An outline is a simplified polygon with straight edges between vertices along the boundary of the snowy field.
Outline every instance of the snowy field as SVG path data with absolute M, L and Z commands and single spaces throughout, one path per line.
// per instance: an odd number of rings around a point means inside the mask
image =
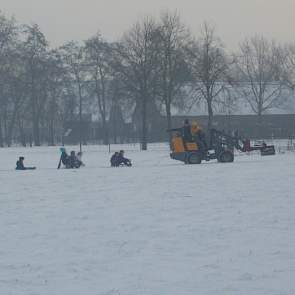
M 295 153 L 288 153 L 265 157 L 254 154 L 235 157 L 235 163 L 223 164 L 214 161 L 198 165 L 186 165 L 169 159 L 168 149 L 154 147 L 151 151 L 139 152 L 135 146 L 125 155 L 133 160 L 134 168 L 109 168 L 109 155 L 106 148 L 91 146 L 85 148 L 84 161 L 87 166 L 79 170 L 56 170 L 59 156 L 58 147 L 0 149 L 0 223 L 1 227 L 0 244 L 0 295 L 200 295 L 295 295 Z M 39 167 L 36 171 L 13 171 L 16 160 L 19 155 L 25 156 L 25 164 Z

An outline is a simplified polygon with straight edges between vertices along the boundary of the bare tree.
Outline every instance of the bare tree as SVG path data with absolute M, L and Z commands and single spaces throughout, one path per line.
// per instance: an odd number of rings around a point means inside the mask
M 103 134 L 103 140 L 104 144 L 109 144 L 109 139 L 107 121 L 107 87 L 111 79 L 110 74 L 110 47 L 108 43 L 102 39 L 101 35 L 99 33 L 94 36 L 85 42 L 86 54 L 86 59 L 88 66 L 88 70 L 90 74 L 90 78 L 93 83 L 93 91 L 97 99 L 98 105 L 99 114 L 102 120 Z
M 47 83 L 47 90 L 46 88 L 48 98 L 46 106 L 46 111 L 45 116 L 46 123 L 48 130 L 48 144 L 52 146 L 55 145 L 56 131 L 57 127 L 61 124 L 60 116 L 59 116 L 61 108 L 61 100 L 63 100 L 63 94 L 67 86 L 68 74 L 66 71 L 62 57 L 58 50 L 51 50 L 48 55 L 47 64 L 47 72 L 48 76 Z
M 283 84 L 281 78 L 281 58 L 279 48 L 275 42 L 270 42 L 262 36 L 256 36 L 245 40 L 240 46 L 240 51 L 236 57 L 236 64 L 239 72 L 239 76 L 236 85 L 238 90 L 243 96 L 248 103 L 254 113 L 261 117 L 265 111 L 279 105 L 283 88 Z
M 32 117 L 33 135 L 35 145 L 40 146 L 40 125 L 42 109 L 44 105 L 46 97 L 45 96 L 46 92 L 44 90 L 44 78 L 47 57 L 48 43 L 43 33 L 39 29 L 38 25 L 34 24 L 33 26 L 24 26 L 25 40 L 23 46 L 23 56 L 26 63 L 28 82 L 30 86 L 30 105 Z
M 188 69 L 186 58 L 186 51 L 190 38 L 189 31 L 181 21 L 179 15 L 175 13 L 164 12 L 161 16 L 160 22 L 158 30 L 159 34 L 159 57 L 160 55 L 159 64 L 160 68 L 159 73 L 159 78 L 160 82 L 159 89 L 159 95 L 161 103 L 164 105 L 167 119 L 167 128 L 171 130 L 171 117 L 172 115 L 171 110 L 172 106 L 179 106 L 184 104 L 183 99 L 183 92 L 189 80 Z
M 289 89 L 294 90 L 295 88 L 295 43 L 291 43 L 293 44 L 287 44 L 283 47 L 280 48 L 281 52 L 282 72 L 282 81 Z
M 80 151 L 82 151 L 82 144 L 85 140 L 83 133 L 82 123 L 83 119 L 82 117 L 83 111 L 83 104 L 85 93 L 85 88 L 87 80 L 87 66 L 85 62 L 85 48 L 77 43 L 75 42 L 69 42 L 62 47 L 61 50 L 67 69 L 71 76 L 73 82 L 75 86 L 76 84 L 77 93 L 79 100 L 79 139 Z
M 217 36 L 214 26 L 211 25 L 205 22 L 201 27 L 201 36 L 197 41 L 193 42 L 189 50 L 189 55 L 194 85 L 198 94 L 198 98 L 206 102 L 208 113 L 208 129 L 212 129 L 213 119 L 213 105 L 217 100 L 219 95 L 224 89 L 224 83 L 226 80 L 226 75 L 229 65 L 223 46 L 220 40 Z
M 17 26 L 15 21 L 13 18 L 9 19 L 0 11 L 0 147 L 3 147 L 4 143 L 3 134 L 3 120 L 4 112 L 7 108 L 4 108 L 5 103 L 4 90 L 4 85 L 6 78 L 6 71 L 9 67 L 8 60 L 8 56 L 10 56 L 11 47 L 14 47 L 14 44 L 17 37 Z
M 158 59 L 157 42 L 157 27 L 155 21 L 151 18 L 145 18 L 142 22 L 136 23 L 128 33 L 124 37 L 121 43 L 116 43 L 114 57 L 115 61 L 113 65 L 115 71 L 121 75 L 121 79 L 125 86 L 136 101 L 141 110 L 141 144 L 142 150 L 147 150 L 148 134 L 147 114 L 149 106 L 154 103 L 155 97 L 155 89 L 157 82 Z

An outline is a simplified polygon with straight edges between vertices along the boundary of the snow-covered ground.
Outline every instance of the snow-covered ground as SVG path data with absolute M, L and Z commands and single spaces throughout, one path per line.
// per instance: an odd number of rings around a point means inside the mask
M 0 223 L 1 227 L 0 242 L 0 294 L 7 295 L 209 295 L 295 295 L 295 153 L 288 153 L 265 157 L 255 154 L 235 157 L 235 163 L 223 164 L 214 161 L 198 165 L 187 165 L 171 160 L 167 149 L 154 147 L 151 151 L 139 152 L 136 146 L 126 153 L 134 162 L 133 168 L 109 168 L 109 155 L 106 148 L 91 146 L 85 148 L 84 160 L 87 166 L 79 170 L 56 170 L 59 155 L 58 148 L 22 148 L 0 149 Z M 39 167 L 34 171 L 13 171 L 15 162 L 18 155 L 25 155 L 25 164 Z

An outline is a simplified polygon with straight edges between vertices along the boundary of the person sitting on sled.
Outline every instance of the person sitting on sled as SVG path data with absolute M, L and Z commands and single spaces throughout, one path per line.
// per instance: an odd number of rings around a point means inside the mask
M 78 160 L 76 155 L 75 151 L 71 151 L 69 158 L 69 165 L 68 165 L 69 167 L 67 168 L 80 168 L 82 162 Z
M 16 163 L 16 170 L 34 170 L 37 168 L 35 167 L 25 167 L 23 161 L 24 161 L 24 157 L 20 156 L 22 157 L 19 157 L 19 159 Z
M 79 165 L 84 167 L 85 165 L 82 160 L 82 152 L 81 151 L 77 153 L 76 159 L 79 164 L 81 164 Z
M 120 150 L 120 152 L 119 152 L 117 160 L 118 166 L 123 165 L 128 166 L 128 167 L 132 166 L 131 161 L 131 160 L 124 157 L 124 150 Z
M 112 167 L 117 167 L 118 165 L 117 166 L 118 159 L 117 161 L 119 154 L 118 152 L 115 152 L 112 156 L 110 160 L 111 166 Z
M 122 150 L 119 151 L 121 152 L 115 152 L 111 158 L 111 166 L 113 167 L 117 167 L 125 165 L 126 166 L 131 167 L 132 165 L 131 160 L 124 157 L 124 151 Z

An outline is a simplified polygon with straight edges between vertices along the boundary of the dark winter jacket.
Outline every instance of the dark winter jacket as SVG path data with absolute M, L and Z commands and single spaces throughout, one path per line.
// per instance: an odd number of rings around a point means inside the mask
M 132 166 L 130 159 L 125 158 L 123 155 L 123 154 L 116 152 L 117 153 L 113 154 L 110 160 L 112 168 L 113 167 L 117 167 L 121 165 Z
M 118 160 L 118 152 L 117 152 L 113 154 L 110 160 L 111 166 L 113 167 L 117 167 L 118 165 L 117 166 Z
M 189 124 L 185 124 L 182 128 L 182 135 L 185 141 L 187 142 L 191 142 L 192 140 L 191 126 Z
M 26 170 L 26 169 L 22 161 L 18 160 L 16 163 L 16 170 Z

